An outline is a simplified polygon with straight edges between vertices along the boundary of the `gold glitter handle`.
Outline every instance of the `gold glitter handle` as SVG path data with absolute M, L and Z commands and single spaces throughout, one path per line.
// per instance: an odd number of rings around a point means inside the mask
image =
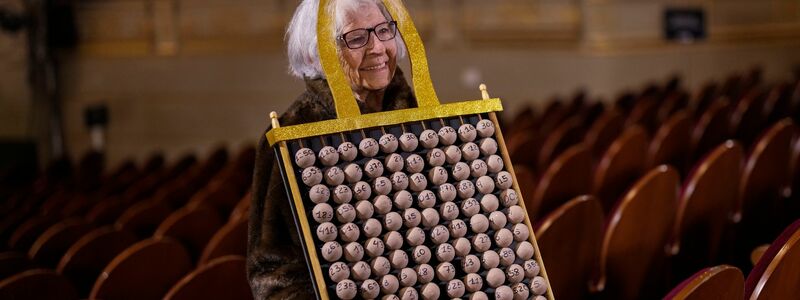
M 338 119 L 357 117 L 361 115 L 360 111 L 352 91 L 343 71 L 337 55 L 336 41 L 332 33 L 334 24 L 331 15 L 327 10 L 329 0 L 320 0 L 318 11 L 317 38 L 321 64 L 325 73 L 334 98 L 337 115 Z M 421 39 L 406 9 L 399 1 L 383 0 L 384 5 L 392 16 L 398 23 L 398 27 L 407 47 L 411 63 L 413 85 L 418 107 L 431 107 L 440 105 L 431 81 L 426 55 Z M 395 1 L 399 5 L 392 5 Z

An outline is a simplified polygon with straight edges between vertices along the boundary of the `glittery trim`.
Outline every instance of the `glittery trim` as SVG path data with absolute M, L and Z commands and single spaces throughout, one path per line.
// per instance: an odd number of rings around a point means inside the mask
M 445 118 L 463 115 L 502 111 L 503 107 L 499 98 L 492 99 L 460 102 L 440 105 L 436 107 L 422 107 L 366 114 L 350 118 L 342 118 L 317 122 L 274 128 L 267 132 L 266 136 L 271 146 L 278 142 L 316 136 L 325 135 L 374 127 L 393 125 L 410 122 L 440 118 Z

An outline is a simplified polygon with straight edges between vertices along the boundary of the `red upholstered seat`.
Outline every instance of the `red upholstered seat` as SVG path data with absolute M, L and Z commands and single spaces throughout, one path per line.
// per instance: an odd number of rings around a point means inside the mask
M 742 272 L 738 268 L 727 265 L 721 265 L 702 269 L 686 279 L 673 289 L 663 298 L 666 300 L 694 300 L 717 299 L 743 299 L 744 287 L 744 278 Z

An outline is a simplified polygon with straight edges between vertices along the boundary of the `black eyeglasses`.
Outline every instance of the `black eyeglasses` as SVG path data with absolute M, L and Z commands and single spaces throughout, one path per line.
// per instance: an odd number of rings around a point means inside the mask
M 377 25 L 371 28 L 366 28 L 356 29 L 343 34 L 337 39 L 343 41 L 346 46 L 351 49 L 358 49 L 364 47 L 369 41 L 370 33 L 374 32 L 376 37 L 379 41 L 387 41 L 392 39 L 396 36 L 397 30 L 397 21 L 389 21 Z

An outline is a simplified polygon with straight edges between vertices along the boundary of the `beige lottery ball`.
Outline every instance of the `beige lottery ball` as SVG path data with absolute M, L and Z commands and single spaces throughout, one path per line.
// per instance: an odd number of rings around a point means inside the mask
M 496 186 L 500 188 L 501 189 L 507 189 L 511 187 L 513 182 L 513 178 L 509 172 L 505 171 L 502 171 L 497 173 L 497 177 L 495 178 L 496 184 Z
M 336 289 L 336 295 L 341 299 L 345 299 L 347 300 L 355 298 L 357 293 L 357 289 L 355 283 L 351 280 L 347 279 L 342 281 L 337 284 Z
M 428 180 L 433 184 L 438 186 L 446 182 L 448 178 L 447 171 L 442 167 L 438 166 L 430 169 L 428 173 Z
M 322 203 L 327 202 L 330 197 L 330 191 L 327 186 L 320 184 L 313 186 L 309 191 L 309 197 L 313 203 Z
M 471 176 L 476 178 L 481 177 L 487 174 L 488 170 L 488 166 L 487 165 L 483 160 L 477 159 L 470 162 L 470 174 Z
M 419 140 L 415 134 L 411 132 L 407 132 L 407 133 L 402 134 L 399 139 L 400 146 L 403 151 L 408 152 L 413 152 L 417 148 L 419 144 Z
M 328 272 L 329 277 L 332 281 L 337 283 L 350 277 L 350 270 L 348 266 L 343 262 L 336 262 L 330 265 Z
M 487 273 L 486 278 L 486 282 L 490 287 L 495 288 L 496 288 L 502 285 L 505 281 L 505 274 L 501 269 L 497 268 L 491 268 Z
M 498 145 L 495 139 L 491 138 L 485 138 L 480 140 L 478 146 L 479 144 L 480 151 L 482 155 L 487 156 L 492 155 L 496 153 L 498 148 Z
M 422 211 L 421 216 L 421 223 L 423 227 L 427 229 L 432 227 L 438 224 L 440 219 L 439 214 L 436 209 L 432 208 L 427 208 Z
M 384 195 L 380 195 L 376 197 L 375 197 L 372 202 L 375 212 L 382 215 L 387 213 L 391 211 L 392 205 L 392 201 L 388 196 Z
M 406 164 L 406 162 L 400 154 L 393 153 L 386 156 L 383 161 L 383 166 L 390 172 L 400 172 Z
M 499 200 L 494 194 L 486 193 L 486 194 L 482 196 L 480 201 L 481 209 L 483 212 L 492 213 L 490 212 L 495 212 L 499 207 Z
M 467 123 L 460 126 L 457 131 L 459 139 L 463 142 L 471 142 L 475 140 L 477 133 L 475 127 L 472 125 Z
M 513 290 L 508 286 L 502 285 L 504 286 L 500 286 L 495 289 L 495 299 L 498 300 L 513 300 L 514 294 L 513 295 Z
M 440 205 L 440 209 L 439 212 L 443 220 L 452 220 L 459 216 L 459 207 L 453 202 L 445 202 Z
M 335 186 L 339 185 L 343 183 L 345 179 L 344 171 L 339 168 L 340 167 L 332 166 L 324 170 L 324 179 L 326 184 L 330 186 Z
M 327 242 L 336 240 L 338 233 L 336 226 L 330 222 L 324 222 L 317 227 L 316 234 L 318 239 L 324 242 Z
M 547 298 L 541 295 L 537 295 L 537 296 L 532 299 L 534 300 L 547 300 Z
M 469 300 L 489 300 L 489 298 L 487 294 L 485 292 L 481 291 L 477 291 L 473 293 L 472 293 L 468 299 Z
M 383 225 L 386 229 L 391 231 L 395 231 L 399 230 L 402 226 L 403 225 L 403 221 L 402 217 L 399 213 L 395 212 L 389 212 L 384 216 Z
M 371 138 L 364 138 L 359 144 L 359 152 L 362 156 L 369 157 L 373 157 L 378 153 L 379 149 L 379 145 L 377 141 L 375 139 Z
M 422 219 L 422 216 L 420 212 L 415 208 L 408 208 L 403 211 L 403 222 L 405 226 L 409 228 L 413 228 L 417 226 L 421 223 Z
M 372 187 L 373 191 L 378 195 L 386 195 L 390 192 L 392 191 L 392 183 L 390 179 L 386 177 L 378 177 L 373 180 Z
M 454 259 L 455 255 L 455 250 L 453 246 L 447 243 L 442 243 L 436 247 L 436 258 L 441 262 L 450 262 Z
M 452 243 L 455 250 L 457 256 L 462 257 L 468 255 L 471 250 L 471 244 L 469 240 L 465 238 L 462 237 L 455 240 Z
M 416 174 L 412 174 L 409 178 L 409 187 L 412 191 L 416 192 L 419 192 L 427 188 L 428 182 L 426 177 L 420 173 L 414 173 Z
M 432 229 L 430 231 L 430 238 L 433 243 L 437 245 L 441 244 L 449 240 L 450 235 L 448 229 L 443 225 L 437 225 Z
M 458 298 L 464 295 L 465 291 L 465 287 L 463 282 L 462 281 L 457 279 L 452 279 L 454 280 L 449 281 L 447 285 L 447 295 L 452 298 Z
M 351 188 L 345 185 L 338 185 L 334 190 L 333 194 L 333 198 L 335 203 L 340 204 L 349 203 L 352 199 L 353 194 Z
M 506 279 L 511 283 L 516 283 L 520 282 L 524 279 L 525 275 L 523 267 L 517 264 L 512 264 L 507 268 L 506 273 Z
M 398 296 L 391 294 L 390 295 L 386 295 L 381 298 L 381 300 L 401 300 Z
M 511 205 L 506 211 L 507 220 L 513 224 L 518 224 L 522 222 L 524 220 L 525 216 L 525 211 L 521 206 L 515 205 Z
M 391 274 L 383 275 L 380 279 L 381 289 L 382 293 L 387 294 L 392 294 L 396 292 L 398 290 L 399 286 L 399 282 L 396 276 L 395 276 Z
M 401 155 L 396 153 L 392 153 L 392 154 L 386 156 L 384 160 L 384 167 L 390 172 L 397 172 L 402 170 L 405 164 L 405 161 Z
M 481 214 L 474 214 L 470 219 L 470 228 L 473 232 L 477 233 L 481 233 L 486 232 L 489 226 L 489 222 L 487 217 L 485 215 Z
M 517 255 L 517 257 L 523 259 L 523 260 L 527 260 L 532 258 L 534 254 L 534 249 L 531 243 L 527 241 L 521 241 L 523 242 L 519 242 L 516 246 L 515 252 Z
M 321 163 L 325 166 L 332 166 L 339 162 L 339 155 L 336 149 L 331 146 L 325 146 L 318 152 L 318 157 Z
M 475 189 L 474 185 L 471 181 L 467 180 L 461 180 L 456 187 L 457 189 L 457 195 L 462 199 L 466 199 L 472 197 L 475 193 Z
M 440 293 L 440 288 L 434 283 L 427 283 L 421 287 L 421 291 L 422 299 L 427 300 L 434 300 L 439 299 L 441 292 Z
M 373 259 L 370 264 L 372 270 L 372 274 L 378 277 L 383 276 L 387 274 L 391 271 L 391 265 L 387 257 L 382 256 L 378 256 Z
M 384 239 L 383 239 L 387 249 L 390 250 L 395 250 L 400 249 L 403 245 L 404 242 L 402 234 L 396 231 L 390 231 L 384 235 Z
M 463 280 L 465 287 L 468 292 L 475 292 L 481 289 L 483 285 L 483 280 L 480 275 L 474 273 L 470 273 L 465 276 Z
M 536 276 L 531 280 L 530 289 L 533 294 L 538 295 L 542 295 L 546 293 L 548 286 L 546 281 L 543 277 L 539 276 Z
M 396 151 L 398 147 L 399 143 L 397 137 L 390 133 L 389 133 L 382 135 L 379 139 L 379 146 L 380 150 L 384 153 L 392 153 Z
M 504 228 L 500 228 L 502 229 L 496 231 L 494 234 L 494 238 L 495 244 L 499 247 L 509 247 L 513 241 L 513 236 L 512 232 L 508 229 Z
M 354 264 L 353 264 L 351 268 L 351 272 L 352 278 L 356 280 L 357 281 L 363 281 L 369 278 L 371 274 L 371 270 L 370 265 L 363 261 L 359 261 Z
M 540 271 L 540 267 L 538 264 L 538 262 L 532 259 L 529 259 L 523 264 L 523 268 L 525 273 L 525 277 L 528 278 L 532 278 L 539 275 Z
M 469 217 L 471 217 L 475 215 L 480 212 L 480 205 L 478 201 L 476 199 L 472 198 L 467 198 L 469 199 L 464 200 L 461 205 L 461 212 L 464 216 Z
M 358 262 L 363 258 L 364 252 L 363 246 L 357 242 L 351 242 L 344 247 L 343 252 L 345 259 L 349 262 Z
M 388 256 L 390 263 L 393 268 L 398 269 L 404 268 L 407 266 L 409 259 L 407 254 L 402 250 L 394 250 L 390 252 Z
M 353 191 L 354 195 L 357 200 L 365 200 L 369 199 L 372 193 L 372 190 L 369 184 L 363 181 L 359 181 L 353 185 Z
M 432 256 L 431 249 L 424 245 L 417 245 L 412 251 L 411 256 L 412 254 L 412 259 L 418 264 L 426 263 L 429 262 Z
M 489 214 L 489 218 L 490 228 L 494 230 L 499 230 L 504 229 L 505 225 L 507 224 L 507 220 L 506 215 L 499 211 L 494 211 Z M 508 231 L 508 236 L 510 240 L 513 240 L 513 235 L 512 237 L 511 231 Z
M 499 264 L 499 256 L 496 251 L 491 250 L 487 250 L 481 254 L 481 263 L 483 268 L 487 270 L 494 268 L 496 268 Z
M 445 202 L 449 202 L 454 200 L 457 194 L 455 186 L 449 183 L 445 183 L 441 185 L 440 185 L 438 189 L 438 196 L 440 200 Z
M 438 131 L 439 140 L 440 144 L 445 145 L 452 145 L 455 141 L 457 137 L 457 135 L 456 131 L 453 127 L 447 126 L 442 126 Z
M 419 299 L 419 295 L 417 291 L 414 287 L 403 287 L 405 288 L 401 288 L 399 292 L 399 296 L 400 300 L 415 300 Z
M 309 148 L 303 148 L 295 153 L 295 163 L 301 168 L 306 168 L 315 164 L 316 158 L 313 150 Z
M 511 287 L 514 294 L 514 300 L 524 300 L 528 299 L 529 295 L 530 295 L 528 286 L 524 283 L 520 282 L 520 283 L 513 284 Z
M 524 223 L 520 223 L 515 225 L 511 229 L 511 233 L 515 234 L 514 235 L 514 240 L 518 242 L 525 241 L 527 241 L 531 233 L 528 230 L 528 225 L 522 224 Z
M 448 230 L 449 228 L 450 232 L 451 237 L 455 238 L 459 238 L 465 236 L 468 227 L 466 223 L 462 220 L 458 219 L 455 219 L 451 221 L 451 222 L 448 226 Z
M 311 187 L 318 184 L 322 183 L 323 176 L 322 171 L 318 168 L 314 166 L 306 168 L 302 171 L 301 179 L 305 185 Z
M 420 134 L 419 139 L 420 143 L 424 148 L 429 149 L 433 148 L 437 146 L 439 142 L 439 139 L 437 134 L 434 130 L 428 129 L 426 130 L 425 130 Z
M 381 222 L 376 219 L 372 218 L 371 218 L 367 220 L 366 220 L 362 226 L 365 236 L 369 238 L 376 237 L 382 232 L 382 227 Z
M 440 281 L 447 281 L 451 280 L 455 277 L 456 273 L 456 269 L 451 262 L 442 262 L 436 266 L 436 278 Z
M 360 294 L 362 298 L 367 299 L 373 299 L 377 298 L 380 294 L 380 286 L 378 282 L 372 279 L 366 279 L 361 285 L 360 290 Z
M 357 182 L 362 179 L 363 173 L 363 172 L 361 168 L 358 164 L 352 163 L 348 165 L 347 165 L 344 170 L 345 176 L 345 180 L 349 183 L 353 183 Z
M 383 254 L 385 250 L 385 246 L 382 240 L 378 238 L 374 237 L 373 238 L 369 238 L 364 244 L 365 252 L 369 257 L 375 257 L 379 256 Z
M 429 149 L 426 155 L 426 159 L 429 165 L 434 166 L 443 166 L 446 161 L 446 159 L 445 152 L 438 148 Z
M 480 253 L 484 252 L 490 249 L 492 245 L 491 238 L 486 234 L 484 233 L 480 233 L 473 236 L 472 240 L 473 248 L 474 250 Z
M 424 167 L 425 163 L 422 157 L 417 154 L 411 154 L 406 158 L 405 163 L 406 171 L 409 173 L 418 173 L 422 171 Z
M 413 197 L 410 192 L 403 190 L 400 191 L 394 194 L 394 199 L 393 199 L 395 207 L 399 208 L 400 209 L 405 209 L 410 208 L 413 203 Z
M 370 218 L 371 218 L 374 213 L 374 207 L 372 203 L 371 203 L 367 200 L 364 200 L 357 202 L 355 206 L 356 212 L 356 217 L 360 220 L 366 220 Z
M 498 251 L 498 254 L 500 258 L 500 264 L 503 266 L 507 267 L 513 264 L 516 259 L 516 256 L 514 252 L 511 248 L 503 248 Z
M 454 179 L 458 181 L 467 179 L 470 175 L 470 170 L 469 165 L 464 162 L 457 162 L 453 167 L 451 173 Z
M 341 245 L 335 241 L 330 241 L 332 242 L 327 242 L 321 247 L 320 251 L 324 259 L 329 262 L 334 262 L 340 259 L 342 255 L 343 251 Z
M 436 204 L 436 196 L 432 191 L 428 190 L 424 190 L 418 194 L 417 197 L 417 204 L 419 207 L 424 209 L 431 208 Z
M 495 154 L 493 154 L 486 158 L 485 161 L 487 165 L 488 171 L 492 173 L 496 173 L 504 169 L 504 163 L 501 157 Z
M 415 228 L 412 228 L 406 232 L 406 242 L 411 246 L 417 246 L 422 244 L 425 240 L 425 233 L 422 229 L 418 227 L 413 227 Z
M 380 160 L 376 159 L 371 159 L 364 165 L 363 169 L 367 174 L 369 178 L 373 178 L 373 179 L 383 175 L 384 171 L 384 167 Z
M 433 267 L 427 263 L 423 263 L 416 266 L 414 268 L 417 274 L 417 279 L 419 282 L 424 284 L 432 281 L 435 275 L 435 271 Z
M 337 151 L 339 154 L 339 159 L 343 161 L 347 161 L 348 162 L 354 160 L 357 155 L 357 151 L 356 147 L 353 143 L 349 142 L 344 142 L 337 147 Z
M 445 157 L 445 161 L 449 164 L 454 164 L 460 161 L 462 157 L 462 154 L 460 148 L 454 145 L 451 145 L 444 148 Z
M 351 222 L 355 220 L 356 214 L 355 208 L 350 204 L 342 204 L 338 206 L 337 207 L 335 213 L 337 219 L 340 223 L 344 223 Z
M 476 159 L 480 156 L 480 149 L 475 143 L 471 142 L 467 142 L 467 143 L 462 144 L 461 149 L 462 154 L 462 158 L 467 161 L 472 161 Z
M 504 207 L 509 207 L 517 204 L 518 202 L 518 197 L 515 190 L 513 189 L 504 189 L 500 194 L 500 198 L 502 201 Z
M 390 180 L 392 184 L 392 190 L 397 191 L 405 190 L 408 186 L 409 184 L 409 180 L 408 176 L 404 173 L 399 171 L 394 173 L 390 176 Z
M 480 194 L 491 194 L 494 189 L 494 181 L 488 176 L 480 176 L 477 180 L 476 179 L 475 186 Z
M 351 242 L 355 241 L 359 238 L 360 234 L 360 230 L 357 224 L 351 223 L 347 223 L 339 227 L 339 235 L 343 242 Z
M 480 268 L 480 264 L 481 266 L 480 260 L 477 256 L 473 254 L 469 254 L 464 257 L 461 263 L 462 271 L 466 272 L 467 273 L 474 273 L 478 271 Z
M 334 215 L 333 209 L 329 204 L 325 203 L 316 204 L 312 210 L 312 215 L 314 219 L 317 223 L 321 223 L 328 222 L 332 220 Z
M 416 284 L 417 282 L 417 275 L 415 270 L 411 268 L 402 268 L 404 269 L 400 270 L 399 277 L 400 285 L 404 287 L 412 286 Z
M 489 137 L 495 134 L 495 130 L 494 124 L 491 120 L 487 119 L 483 119 L 478 122 L 475 127 L 479 136 L 483 138 Z

